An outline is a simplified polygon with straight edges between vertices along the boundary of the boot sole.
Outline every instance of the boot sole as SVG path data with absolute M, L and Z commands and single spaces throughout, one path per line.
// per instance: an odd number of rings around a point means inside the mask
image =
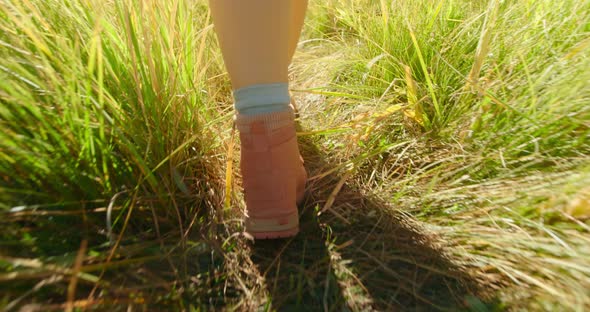
M 297 211 L 287 216 L 270 218 L 246 218 L 245 231 L 256 239 L 267 239 L 291 237 L 296 235 L 299 231 L 299 217 Z
M 262 240 L 263 239 L 274 239 L 287 238 L 292 237 L 297 235 L 299 231 L 299 227 L 296 227 L 291 229 L 283 231 L 261 232 L 256 232 L 248 231 L 248 233 L 256 239 Z

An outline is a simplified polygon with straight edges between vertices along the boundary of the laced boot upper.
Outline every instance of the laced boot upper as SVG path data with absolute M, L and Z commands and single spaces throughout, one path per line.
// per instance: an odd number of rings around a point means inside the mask
M 256 237 L 256 233 L 264 233 L 266 238 L 272 238 L 274 233 L 285 231 L 295 232 L 298 227 L 298 218 L 297 203 L 302 200 L 307 176 L 298 148 L 295 130 L 293 110 L 252 116 L 237 115 L 236 124 L 240 132 L 241 146 L 241 167 L 243 179 L 243 185 L 247 211 L 246 216 L 246 231 L 252 234 Z

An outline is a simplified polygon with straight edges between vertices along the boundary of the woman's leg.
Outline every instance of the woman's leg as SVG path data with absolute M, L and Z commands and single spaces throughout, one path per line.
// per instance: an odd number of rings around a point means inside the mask
M 304 21 L 308 0 L 210 0 L 210 7 L 227 69 L 234 89 L 239 89 L 245 86 L 268 83 L 287 82 L 287 71 L 297 46 Z
M 227 70 L 230 76 L 234 90 L 253 85 L 276 83 L 288 83 L 287 73 L 289 62 L 289 31 L 291 20 L 291 2 L 298 0 L 210 0 L 210 7 L 215 27 Z
M 289 31 L 289 63 L 291 63 L 292 59 L 297 47 L 303 26 L 308 4 L 308 0 L 290 0 L 292 13 L 291 14 L 291 19 Z
M 236 123 L 241 138 L 241 168 L 247 209 L 246 218 L 246 231 L 256 238 L 275 238 L 295 235 L 298 231 L 298 219 L 297 204 L 302 198 L 306 176 L 299 153 L 295 132 L 293 111 L 290 106 L 290 98 L 288 88 L 288 67 L 297 44 L 305 12 L 306 2 L 298 0 L 210 0 L 210 6 L 224 60 L 234 89 L 235 107 L 237 112 Z

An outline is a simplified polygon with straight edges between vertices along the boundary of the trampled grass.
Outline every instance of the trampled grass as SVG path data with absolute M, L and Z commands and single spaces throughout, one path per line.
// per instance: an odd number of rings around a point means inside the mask
M 411 310 L 586 310 L 590 305 L 590 109 L 590 1 L 357 1 L 333 0 L 311 4 L 298 54 L 293 65 L 293 92 L 300 110 L 302 148 L 311 179 L 299 237 L 293 240 L 250 244 L 239 233 L 239 179 L 232 137 L 230 87 L 224 72 L 205 1 L 159 1 L 5 0 L 0 3 L 0 214 L 0 308 L 44 310 L 88 308 L 124 310 L 128 307 L 167 310 L 231 309 L 324 310 L 344 309 Z

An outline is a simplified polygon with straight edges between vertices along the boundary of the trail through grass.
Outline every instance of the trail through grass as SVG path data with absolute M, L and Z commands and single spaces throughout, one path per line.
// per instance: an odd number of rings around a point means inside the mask
M 300 143 L 311 178 L 302 212 L 302 232 L 296 239 L 251 243 L 240 234 L 241 195 L 237 145 L 232 135 L 231 95 L 205 1 L 159 1 L 3 0 L 0 9 L 0 309 L 61 310 L 75 309 L 126 310 L 130 307 L 152 310 L 371 310 L 587 310 L 590 306 L 590 105 L 590 1 L 367 1 L 334 0 L 312 3 L 292 70 L 292 91 L 300 112 Z

